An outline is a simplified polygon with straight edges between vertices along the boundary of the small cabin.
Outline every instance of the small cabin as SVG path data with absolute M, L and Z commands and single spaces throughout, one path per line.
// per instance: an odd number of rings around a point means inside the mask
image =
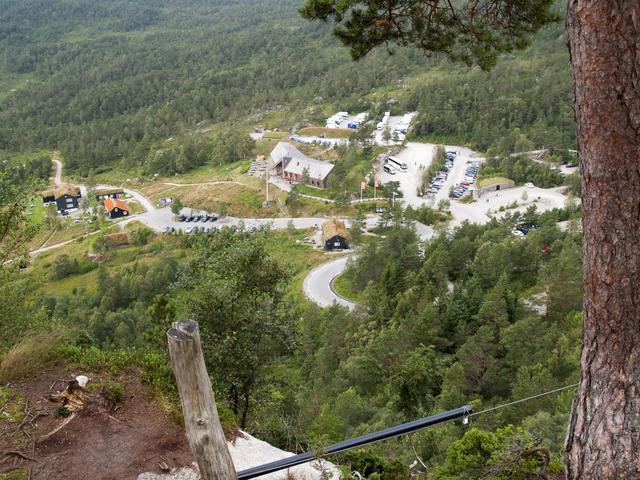
M 109 189 L 100 189 L 95 191 L 95 197 L 97 201 L 101 201 L 105 200 L 109 198 L 113 199 L 117 199 L 121 197 L 124 193 L 123 189 L 119 188 L 113 188 Z
M 107 198 L 104 202 L 104 206 L 107 214 L 111 219 L 128 216 L 129 214 L 129 210 L 125 203 L 119 199 Z
M 348 249 L 349 247 L 347 239 L 347 230 L 344 223 L 335 218 L 326 222 L 322 226 L 322 235 L 324 247 L 327 250 L 339 250 Z

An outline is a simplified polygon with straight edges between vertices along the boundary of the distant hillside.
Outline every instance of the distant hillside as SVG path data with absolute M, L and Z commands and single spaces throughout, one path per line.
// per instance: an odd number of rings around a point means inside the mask
M 61 148 L 70 169 L 83 173 L 107 169 L 116 163 L 125 168 L 140 166 L 152 143 L 203 122 L 218 122 L 242 118 L 258 109 L 283 103 L 291 111 L 304 112 L 315 97 L 353 111 L 368 97 L 382 101 L 377 109 L 387 109 L 386 101 L 394 96 L 400 102 L 395 108 L 418 108 L 424 112 L 416 133 L 458 139 L 486 147 L 508 127 L 536 128 L 541 138 L 552 123 L 562 142 L 572 139 L 568 71 L 560 24 L 549 29 L 531 51 L 506 60 L 490 75 L 430 59 L 413 50 L 397 50 L 393 56 L 379 50 L 359 63 L 352 63 L 346 50 L 330 35 L 328 26 L 307 22 L 297 15 L 298 0 L 103 0 L 22 0 L 0 0 L 0 150 L 21 151 L 35 148 Z M 441 66 L 432 74 L 428 68 L 435 65 Z

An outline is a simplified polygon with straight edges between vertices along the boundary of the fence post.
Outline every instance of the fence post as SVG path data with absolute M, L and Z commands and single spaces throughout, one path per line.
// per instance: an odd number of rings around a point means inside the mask
M 187 438 L 198 465 L 202 480 L 236 480 L 237 476 L 219 419 L 212 389 L 204 361 L 200 340 L 198 323 L 192 320 L 181 322 L 175 322 L 167 333 L 168 343 L 172 366 L 175 376 L 181 400 Z

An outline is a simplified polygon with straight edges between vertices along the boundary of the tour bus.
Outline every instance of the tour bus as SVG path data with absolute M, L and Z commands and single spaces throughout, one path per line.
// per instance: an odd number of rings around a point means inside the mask
M 403 171 L 407 171 L 408 169 L 407 164 L 402 162 L 395 157 L 391 156 L 388 157 L 388 162 L 392 165 L 399 170 Z
M 383 166 L 383 170 L 387 173 L 392 174 L 390 175 L 395 175 L 396 172 L 394 167 L 390 164 L 386 164 Z

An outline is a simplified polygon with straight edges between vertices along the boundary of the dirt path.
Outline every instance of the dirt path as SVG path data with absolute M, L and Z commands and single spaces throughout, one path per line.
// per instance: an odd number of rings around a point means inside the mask
M 62 183 L 62 170 L 63 166 L 60 158 L 60 152 L 56 150 L 51 153 L 51 161 L 55 164 L 56 170 L 54 178 L 53 176 L 54 185 L 59 187 Z
M 163 185 L 167 185 L 175 187 L 192 186 L 206 186 L 211 185 L 230 184 L 234 184 L 246 187 L 247 185 L 237 181 L 211 181 L 213 182 L 193 183 L 180 183 L 162 182 Z

